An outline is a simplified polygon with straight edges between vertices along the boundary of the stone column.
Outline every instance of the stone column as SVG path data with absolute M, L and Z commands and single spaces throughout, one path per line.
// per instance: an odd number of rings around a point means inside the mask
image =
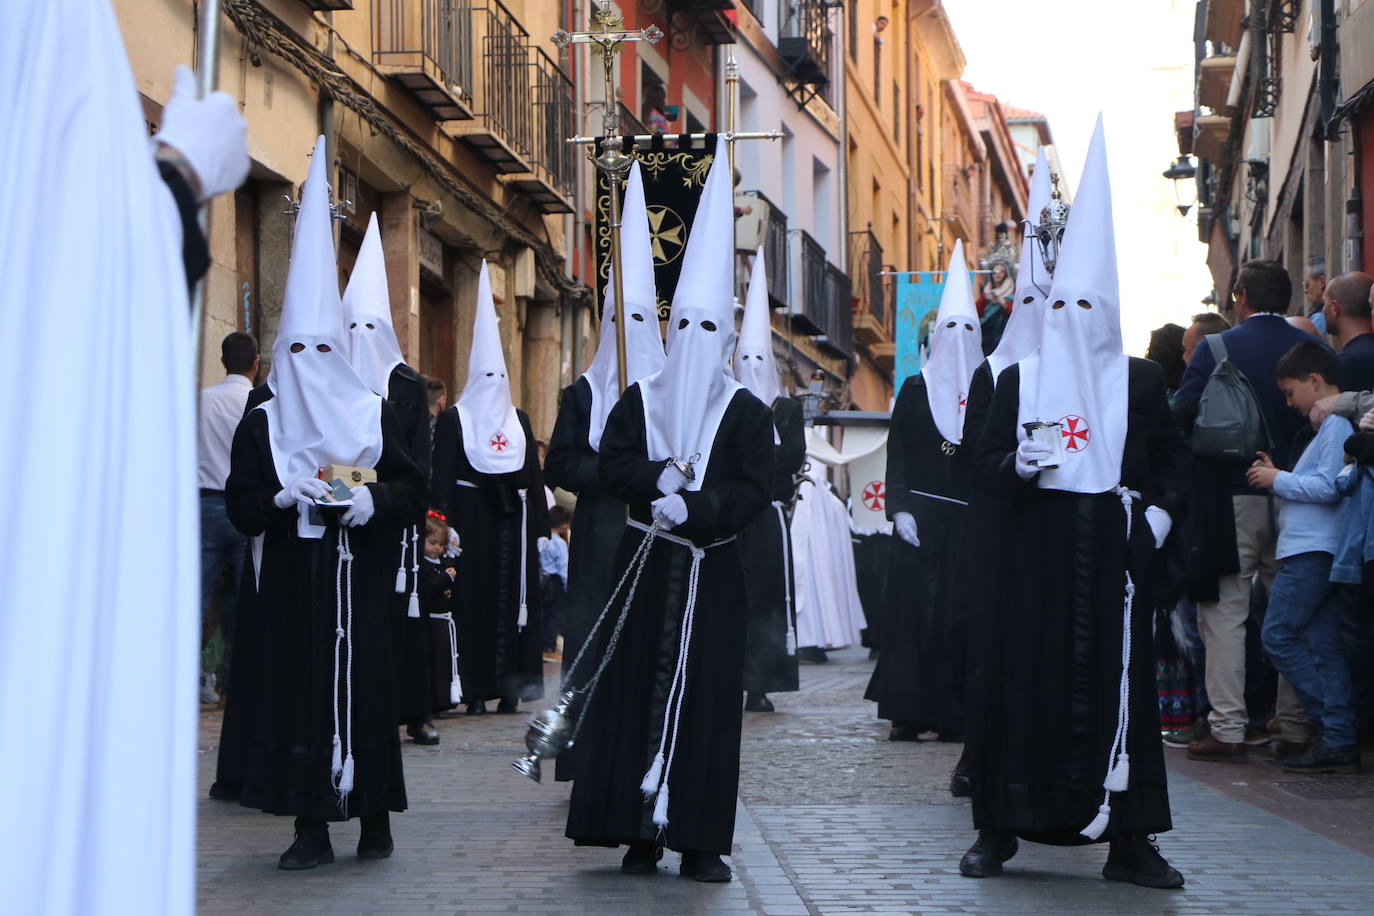
M 386 271 L 388 279 L 393 325 L 406 362 L 415 367 L 419 362 L 419 257 L 415 218 L 411 197 L 408 192 L 382 194 L 380 226 Z

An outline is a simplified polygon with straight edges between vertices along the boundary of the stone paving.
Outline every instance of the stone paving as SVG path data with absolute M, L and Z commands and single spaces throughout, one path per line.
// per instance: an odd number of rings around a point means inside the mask
M 968 807 L 945 789 L 959 745 L 891 743 L 862 695 L 872 665 L 859 650 L 832 654 L 832 664 L 804 667 L 802 693 L 774 696 L 778 713 L 746 716 L 732 883 L 702 886 L 676 876 L 676 856 L 669 854 L 655 878 L 621 876 L 618 851 L 576 848 L 563 837 L 568 791 L 566 784 L 534 784 L 508 766 L 521 747 L 526 715 L 444 718 L 437 723 L 444 742 L 434 749 L 403 745 L 411 810 L 392 819 L 398 852 L 389 861 L 361 862 L 353 856 L 357 822 L 332 828 L 337 862 L 306 873 L 277 871 L 275 859 L 290 840 L 291 823 L 223 802 L 201 801 L 199 831 L 199 911 L 205 913 L 663 913 L 752 913 L 779 916 L 854 913 L 1374 913 L 1374 795 L 1366 778 L 1310 786 L 1315 780 L 1294 780 L 1259 759 L 1245 768 L 1194 764 L 1169 751 L 1176 830 L 1160 838 L 1162 850 L 1189 880 L 1183 891 L 1154 891 L 1105 882 L 1100 876 L 1104 847 L 1052 848 L 1024 844 L 1002 878 L 975 882 L 958 876 L 958 859 L 971 840 Z M 220 716 L 209 710 L 203 715 L 201 789 L 209 787 Z

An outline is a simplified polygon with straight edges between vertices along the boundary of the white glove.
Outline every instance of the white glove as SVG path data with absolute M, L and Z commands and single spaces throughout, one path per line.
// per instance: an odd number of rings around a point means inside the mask
M 353 504 L 345 513 L 339 521 L 344 527 L 355 527 L 364 525 L 375 515 L 375 503 L 369 488 L 365 485 L 350 489 Z
M 223 92 L 215 92 L 203 99 L 197 98 L 196 80 L 190 69 L 180 65 L 175 69 L 173 93 L 163 112 L 161 129 L 154 139 L 175 149 L 184 157 L 200 183 L 199 197 L 201 201 L 235 189 L 246 179 L 250 166 L 246 143 L 246 124 L 232 97 Z
M 1020 441 L 1015 454 L 1015 471 L 1022 480 L 1029 480 L 1042 470 L 1035 463 L 1052 458 L 1053 450 L 1047 446 L 1028 438 Z
M 912 514 L 907 512 L 897 512 L 893 518 L 895 533 L 904 541 L 914 547 L 920 547 L 920 542 L 917 531 L 917 524 Z
M 682 524 L 687 520 L 688 512 L 685 502 L 681 496 L 675 493 L 655 500 L 651 503 L 654 517 L 664 523 L 663 528 L 670 529 Z
M 658 490 L 665 496 L 671 495 L 676 493 L 687 485 L 688 481 L 685 474 L 674 463 L 669 463 L 660 475 L 656 485 Z
M 1157 506 L 1147 506 L 1144 512 L 1145 519 L 1152 532 L 1157 550 L 1161 548 L 1166 540 L 1172 528 L 1172 519 L 1167 511 Z
M 275 507 L 282 509 L 289 508 L 294 502 L 310 502 L 317 498 L 327 496 L 331 491 L 331 487 L 325 482 L 313 477 L 305 477 L 296 481 L 276 494 L 273 500 Z

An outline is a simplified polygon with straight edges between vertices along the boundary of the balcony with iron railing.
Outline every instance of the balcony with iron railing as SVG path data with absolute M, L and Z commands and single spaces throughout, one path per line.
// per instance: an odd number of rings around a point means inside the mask
M 575 172 L 574 150 L 565 140 L 574 134 L 573 117 L 574 98 L 572 82 L 557 64 L 541 49 L 535 48 L 529 66 L 533 107 L 531 165 L 530 175 L 518 175 L 508 179 L 508 185 L 528 197 L 546 213 L 573 213 L 571 202 Z
M 676 43 L 679 35 L 697 39 L 704 45 L 728 44 L 735 41 L 735 27 L 725 13 L 734 9 L 734 0 L 666 0 L 666 4 L 671 35 Z
M 793 302 L 792 321 L 798 329 L 809 336 L 824 335 L 829 327 L 830 302 L 827 281 L 825 250 L 804 230 L 799 233 L 801 294 L 799 302 Z
M 480 65 L 475 68 L 473 96 L 476 101 L 473 121 L 459 126 L 454 131 L 458 139 L 487 161 L 496 172 L 504 174 L 531 171 L 535 145 L 535 117 L 532 82 L 530 78 L 530 46 L 528 33 L 511 12 L 498 0 L 481 0 L 483 6 L 473 8 L 473 40 Z
M 831 58 L 832 34 L 829 24 L 830 8 L 826 0 L 780 0 L 779 9 L 780 25 L 778 51 L 789 71 L 788 75 L 802 84 L 814 87 L 816 92 L 823 94 L 831 79 Z
M 623 102 L 617 101 L 616 103 L 619 116 L 621 136 L 627 137 L 651 135 L 651 131 Z
M 855 294 L 855 305 L 853 311 L 853 331 L 856 341 L 864 346 L 891 339 L 891 318 L 882 278 L 883 250 L 876 237 L 870 229 L 850 233 L 849 261 Z
M 472 94 L 474 53 L 472 0 L 378 0 L 375 4 L 373 63 L 379 71 L 403 85 L 440 120 L 463 120 L 472 118 Z
M 745 211 L 736 221 L 737 250 L 751 253 L 759 246 L 763 246 L 767 275 L 770 304 L 774 310 L 787 310 L 789 301 L 788 282 L 790 261 L 788 247 L 787 216 L 759 190 L 750 190 L 737 193 L 736 208 Z
M 833 264 L 826 264 L 826 291 L 828 302 L 827 326 L 824 334 L 816 339 L 817 344 L 835 355 L 847 359 L 851 358 L 853 353 L 853 297 L 850 277 Z
M 942 216 L 955 220 L 958 224 L 957 235 L 966 239 L 974 238 L 978 230 L 978 210 L 974 201 L 974 192 L 965 168 L 955 163 L 946 163 L 943 168 L 944 178 Z

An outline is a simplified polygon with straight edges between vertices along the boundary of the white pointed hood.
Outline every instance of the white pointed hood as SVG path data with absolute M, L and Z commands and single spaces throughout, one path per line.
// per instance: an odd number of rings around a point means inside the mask
M 527 442 L 510 395 L 510 387 L 491 288 L 487 264 L 484 259 L 480 272 L 467 380 L 455 407 L 461 422 L 464 451 L 469 462 L 477 471 L 488 474 L 512 473 L 524 467 Z
M 327 186 L 328 164 L 324 136 L 316 144 L 297 216 L 280 322 L 272 352 L 273 359 L 268 381 L 274 396 L 258 408 L 267 413 L 271 453 L 280 484 L 285 487 L 329 464 L 374 468 L 382 455 L 381 412 L 382 399 L 361 380 L 347 360 Z M 323 529 L 307 525 L 303 514 L 299 531 L 302 536 L 319 537 Z
M 1059 467 L 1039 474 L 1039 487 L 1083 493 L 1101 493 L 1115 488 L 1120 483 L 1120 470 L 1127 428 L 1128 358 L 1124 353 L 1120 323 L 1120 303 L 1110 184 L 1102 122 L 1099 115 L 1069 220 L 1045 315 L 1043 336 L 1039 353 L 1021 362 L 1019 422 L 1060 422 L 1065 455 Z
M 734 349 L 733 280 L 734 239 L 733 204 L 726 141 L 721 137 L 696 211 L 672 305 L 667 336 L 667 359 L 663 369 L 639 383 L 644 406 L 649 460 L 658 461 L 673 458 L 696 461 L 696 477 L 686 488 L 696 491 L 703 482 L 716 433 L 730 400 L 742 387 L 729 373 L 729 362 Z
M 627 385 L 660 371 L 666 360 L 657 314 L 657 301 L 651 240 L 640 165 L 635 161 L 630 170 L 622 212 L 621 249 L 625 274 L 624 285 L 626 324 L 625 330 Z M 591 449 L 598 451 L 606 420 L 621 395 L 618 375 L 614 315 L 614 281 L 612 277 L 603 309 L 600 339 L 594 359 L 584 374 L 591 391 L 592 400 L 588 439 Z
M 384 258 L 375 211 L 370 216 L 368 226 L 353 270 L 342 298 L 344 321 L 348 344 L 348 360 L 357 373 L 374 392 L 387 397 L 391 372 L 404 360 L 392 323 L 389 293 Z
M 946 273 L 939 310 L 930 337 L 930 357 L 920 371 L 926 385 L 929 404 L 936 427 L 945 440 L 954 445 L 961 443 L 969 386 L 974 372 L 982 361 L 981 328 L 974 302 L 969 273 L 961 241 L 956 241 Z
M 764 248 L 759 246 L 754 261 L 738 343 L 734 358 L 734 377 L 769 407 L 782 393 L 777 366 L 773 350 Z
M 1039 346 L 1044 321 L 1045 301 L 1051 285 L 1051 275 L 1044 265 L 1042 252 L 1028 226 L 1023 228 L 1023 242 L 1018 268 L 1016 289 L 1011 313 L 997 348 L 987 358 L 995 382 L 1002 371 L 1010 365 L 1030 355 Z M 1041 211 L 1051 200 L 1051 178 L 1046 151 L 1044 146 L 1039 148 L 1029 191 L 1027 215 L 1032 225 L 1039 221 Z

